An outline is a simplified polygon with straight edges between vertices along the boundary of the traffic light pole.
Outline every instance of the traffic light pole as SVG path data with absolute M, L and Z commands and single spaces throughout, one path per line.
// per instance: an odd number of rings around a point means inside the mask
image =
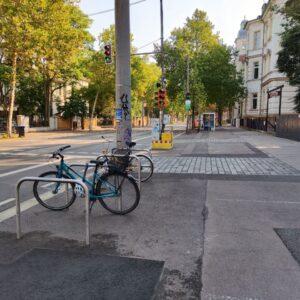
M 132 137 L 131 116 L 131 82 L 130 59 L 130 4 L 129 0 L 115 0 L 115 15 L 116 61 L 116 135 L 117 147 L 118 149 L 127 148 L 127 143 L 131 141 Z
M 186 91 L 186 96 L 190 94 L 190 83 L 189 85 L 190 81 L 190 60 L 188 56 L 187 58 L 187 74 Z M 186 133 L 187 135 L 189 128 L 189 110 L 187 110 L 187 118 Z
M 161 83 L 162 89 L 165 89 L 165 74 L 164 55 L 164 21 L 163 4 L 163 0 L 160 0 L 160 9 L 161 27 L 161 66 L 162 76 Z M 164 123 L 163 125 L 164 119 L 164 109 L 162 108 L 161 107 L 159 117 L 161 129 L 160 139 L 161 139 L 161 135 L 164 131 Z

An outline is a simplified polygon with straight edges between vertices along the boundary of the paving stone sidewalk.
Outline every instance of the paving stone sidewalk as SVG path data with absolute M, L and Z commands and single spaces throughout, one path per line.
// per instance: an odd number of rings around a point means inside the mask
M 202 174 L 225 175 L 252 175 L 254 176 L 259 175 L 280 176 L 278 175 L 296 176 L 300 176 L 300 171 L 276 158 L 271 157 L 263 158 L 250 158 L 238 157 L 234 158 L 228 157 L 154 157 L 153 160 L 155 167 L 155 173 L 163 173 Z

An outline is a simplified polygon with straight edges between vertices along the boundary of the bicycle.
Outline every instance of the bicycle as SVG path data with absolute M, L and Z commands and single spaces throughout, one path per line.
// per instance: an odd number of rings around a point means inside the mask
M 130 143 L 127 143 L 128 149 L 120 149 L 114 148 L 110 151 L 112 155 L 116 154 L 117 155 L 124 155 L 124 159 L 119 157 L 110 159 L 109 162 L 111 166 L 115 166 L 121 169 L 125 172 L 133 177 L 137 182 L 138 178 L 137 173 L 138 173 L 137 169 L 139 164 L 137 162 L 136 158 L 126 159 L 133 153 L 133 149 L 136 145 L 135 141 Z M 154 165 L 150 157 L 144 154 L 140 153 L 136 155 L 140 161 L 141 175 L 141 179 L 140 177 L 141 182 L 145 182 L 149 180 L 152 176 L 154 171 Z M 108 147 L 103 151 L 103 155 L 96 158 L 100 159 L 104 156 L 109 153 L 109 146 L 112 141 L 108 140 L 103 136 L 101 137 L 108 142 Z
M 83 166 L 85 167 L 83 174 L 74 170 L 71 166 L 66 163 L 64 159 L 63 151 L 72 146 L 65 146 L 52 153 L 51 158 L 59 159 L 60 163 L 56 167 L 57 171 L 49 171 L 42 174 L 38 177 L 47 177 L 73 179 L 80 179 L 89 187 L 90 207 L 90 212 L 97 199 L 104 208 L 114 214 L 123 215 L 130 213 L 138 206 L 140 199 L 140 192 L 136 181 L 125 173 L 118 169 L 105 166 L 109 158 L 98 160 L 92 160 Z M 75 201 L 77 196 L 84 196 L 84 192 L 82 188 L 73 184 L 53 183 L 46 184 L 36 181 L 33 186 L 33 192 L 35 197 L 40 204 L 46 208 L 55 211 L 61 211 L 69 208 Z M 94 168 L 92 179 L 87 179 L 87 173 L 90 168 Z

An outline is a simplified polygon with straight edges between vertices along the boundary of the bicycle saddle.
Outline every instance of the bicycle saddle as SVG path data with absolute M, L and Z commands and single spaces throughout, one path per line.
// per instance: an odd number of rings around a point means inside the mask
M 126 143 L 129 148 L 131 148 L 137 145 L 135 144 L 137 143 L 133 142 L 127 143 L 129 142 Z

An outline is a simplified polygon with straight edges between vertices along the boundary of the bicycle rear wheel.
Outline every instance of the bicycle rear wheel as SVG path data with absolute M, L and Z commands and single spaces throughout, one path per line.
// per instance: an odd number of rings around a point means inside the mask
M 48 209 L 55 211 L 60 211 L 66 209 L 72 205 L 76 198 L 75 189 L 75 184 L 65 183 L 43 182 L 35 181 L 33 187 L 33 192 L 36 199 L 41 205 Z M 39 177 L 46 177 L 50 179 L 53 178 L 58 179 L 56 178 L 72 179 L 65 175 L 59 176 L 57 171 L 50 171 L 40 175 Z
M 142 154 L 138 154 L 137 156 L 140 160 L 141 168 L 141 182 L 145 182 L 149 180 L 152 176 L 153 174 L 154 166 L 152 160 L 147 156 Z M 130 161 L 128 169 L 130 175 L 136 180 L 138 180 L 138 164 L 137 159 L 133 158 Z
M 104 208 L 114 214 L 123 215 L 127 214 L 131 212 L 138 206 L 140 198 L 140 194 L 139 189 L 134 179 L 123 173 L 115 171 L 103 175 L 97 183 L 96 188 L 96 194 L 102 197 L 98 200 Z

